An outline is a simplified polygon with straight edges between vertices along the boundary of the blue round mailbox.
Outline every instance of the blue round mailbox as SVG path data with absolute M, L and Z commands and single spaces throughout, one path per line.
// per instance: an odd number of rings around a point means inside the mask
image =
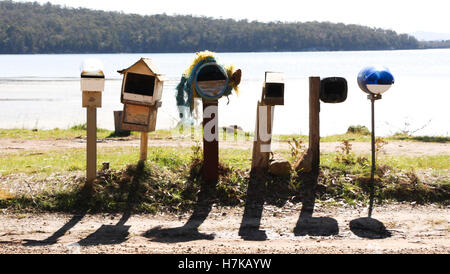
M 388 68 L 384 67 L 366 67 L 359 73 L 358 78 L 358 85 L 364 92 L 377 95 L 386 92 L 394 83 L 394 78 Z
M 394 78 L 388 68 L 384 67 L 367 67 L 360 71 L 357 79 L 359 87 L 365 92 L 369 94 L 368 98 L 371 102 L 371 112 L 372 128 L 371 135 L 372 157 L 371 178 L 370 191 L 369 214 L 369 218 L 371 218 L 375 196 L 374 191 L 375 180 L 374 179 L 376 167 L 376 159 L 375 124 L 375 101 L 382 98 L 382 93 L 386 92 L 394 83 Z

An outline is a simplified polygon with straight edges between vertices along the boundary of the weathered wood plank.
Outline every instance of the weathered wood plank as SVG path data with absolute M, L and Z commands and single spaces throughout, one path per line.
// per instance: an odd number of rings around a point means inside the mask
M 97 137 L 96 133 L 97 127 L 96 123 L 97 119 L 97 109 L 94 107 L 87 107 L 87 148 L 86 152 L 87 160 L 87 168 L 86 172 L 87 178 L 87 184 L 91 186 L 96 178 L 97 148 L 96 149 L 97 143 Z
M 90 107 L 101 108 L 102 106 L 102 92 L 94 91 L 83 91 L 82 94 L 82 107 Z
M 258 100 L 255 133 L 255 139 L 253 144 L 252 159 L 252 171 L 259 170 L 259 171 L 268 169 L 271 152 L 272 129 L 273 127 L 272 123 L 273 119 L 273 110 L 274 106 L 268 106 Z M 268 131 L 265 133 L 270 136 L 267 140 L 263 140 L 261 134 L 264 131 Z M 259 119 L 263 117 L 261 113 L 262 108 L 266 108 L 266 115 L 265 119 Z

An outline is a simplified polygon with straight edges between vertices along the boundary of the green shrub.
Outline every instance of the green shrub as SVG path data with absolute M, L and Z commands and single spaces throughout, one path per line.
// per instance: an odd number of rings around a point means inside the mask
M 366 126 L 358 125 L 352 125 L 351 127 L 350 125 L 347 131 L 348 134 L 356 134 L 365 135 L 369 135 L 371 134 L 367 127 Z

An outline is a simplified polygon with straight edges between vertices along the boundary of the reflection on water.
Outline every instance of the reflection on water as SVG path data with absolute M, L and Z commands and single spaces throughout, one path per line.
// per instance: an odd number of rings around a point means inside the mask
M 279 71 L 285 74 L 285 105 L 275 107 L 274 133 L 293 133 L 308 134 L 308 76 L 328 77 L 333 76 L 345 77 L 349 85 L 348 100 L 340 104 L 321 104 L 321 136 L 344 133 L 350 125 L 362 124 L 370 127 L 370 103 L 363 92 L 357 86 L 356 77 L 360 69 L 368 65 L 381 64 L 390 68 L 397 80 L 393 88 L 384 95 L 382 100 L 376 102 L 377 135 L 388 135 L 404 129 L 412 131 L 427 126 L 414 134 L 419 135 L 440 135 L 449 136 L 450 128 L 450 119 L 448 83 L 450 79 L 450 50 L 428 50 L 424 51 L 334 52 L 276 53 L 227 53 L 219 54 L 219 62 L 231 63 L 244 71 L 239 96 L 234 95 L 220 100 L 219 107 L 219 122 L 220 126 L 238 125 L 247 131 L 254 131 L 257 100 L 261 99 L 261 92 L 265 71 Z M 169 80 L 165 82 L 163 94 L 163 104 L 158 113 L 157 129 L 174 127 L 179 120 L 175 97 L 175 88 L 182 74 L 193 58 L 194 54 L 100 54 L 98 55 L 0 55 L 0 61 L 3 65 L 0 70 L 0 128 L 65 128 L 85 122 L 86 110 L 81 107 L 81 95 L 79 77 L 79 68 L 83 59 L 93 57 L 101 59 L 105 65 L 106 82 L 102 106 L 98 111 L 98 127 L 114 129 L 114 120 L 113 111 L 124 108 L 120 102 L 121 76 L 116 71 L 133 63 L 141 57 L 151 57 Z

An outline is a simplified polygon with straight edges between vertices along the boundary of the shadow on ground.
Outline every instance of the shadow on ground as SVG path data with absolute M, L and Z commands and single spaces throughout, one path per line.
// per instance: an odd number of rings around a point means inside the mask
M 294 231 L 294 236 L 330 236 L 339 234 L 339 229 L 338 222 L 334 218 L 326 217 L 313 217 L 313 215 L 315 204 L 316 189 L 318 180 L 318 172 L 314 172 L 306 174 L 300 174 L 298 180 L 302 181 L 300 193 L 302 201 L 302 207 L 300 215 Z
M 82 220 L 86 213 L 80 213 L 82 214 L 77 214 L 72 217 L 67 223 L 58 230 L 51 236 L 46 239 L 42 240 L 25 240 L 25 242 L 24 246 L 45 246 L 52 245 L 56 243 L 57 243 L 58 239 L 65 235 L 66 233 Z
M 197 205 L 195 206 L 192 214 L 186 223 L 186 224 L 180 227 L 172 228 L 163 228 L 160 226 L 153 228 L 145 232 L 143 236 L 153 241 L 165 243 L 188 242 L 198 240 L 214 240 L 215 236 L 214 234 L 210 234 L 200 233 L 198 229 L 203 223 L 211 212 L 214 200 L 214 193 L 217 182 L 208 183 L 202 182 L 201 189 L 198 195 Z
M 132 215 L 129 213 L 125 213 L 116 225 L 103 225 L 96 231 L 78 242 L 79 245 L 82 246 L 105 245 L 120 244 L 126 241 L 129 235 L 130 226 L 126 226 L 125 224 Z
M 383 223 L 375 219 L 366 217 L 365 218 L 361 218 L 350 221 L 350 230 L 357 236 L 362 238 L 375 239 L 382 239 L 391 237 L 392 233 L 388 230 L 386 228 Z
M 284 206 L 290 195 L 289 182 L 291 177 L 277 177 L 268 175 L 261 172 L 251 172 L 245 203 L 245 207 L 242 220 L 239 231 L 239 235 L 242 239 L 250 241 L 263 241 L 268 239 L 265 231 L 260 229 L 262 215 L 265 203 L 266 203 L 280 207 Z

